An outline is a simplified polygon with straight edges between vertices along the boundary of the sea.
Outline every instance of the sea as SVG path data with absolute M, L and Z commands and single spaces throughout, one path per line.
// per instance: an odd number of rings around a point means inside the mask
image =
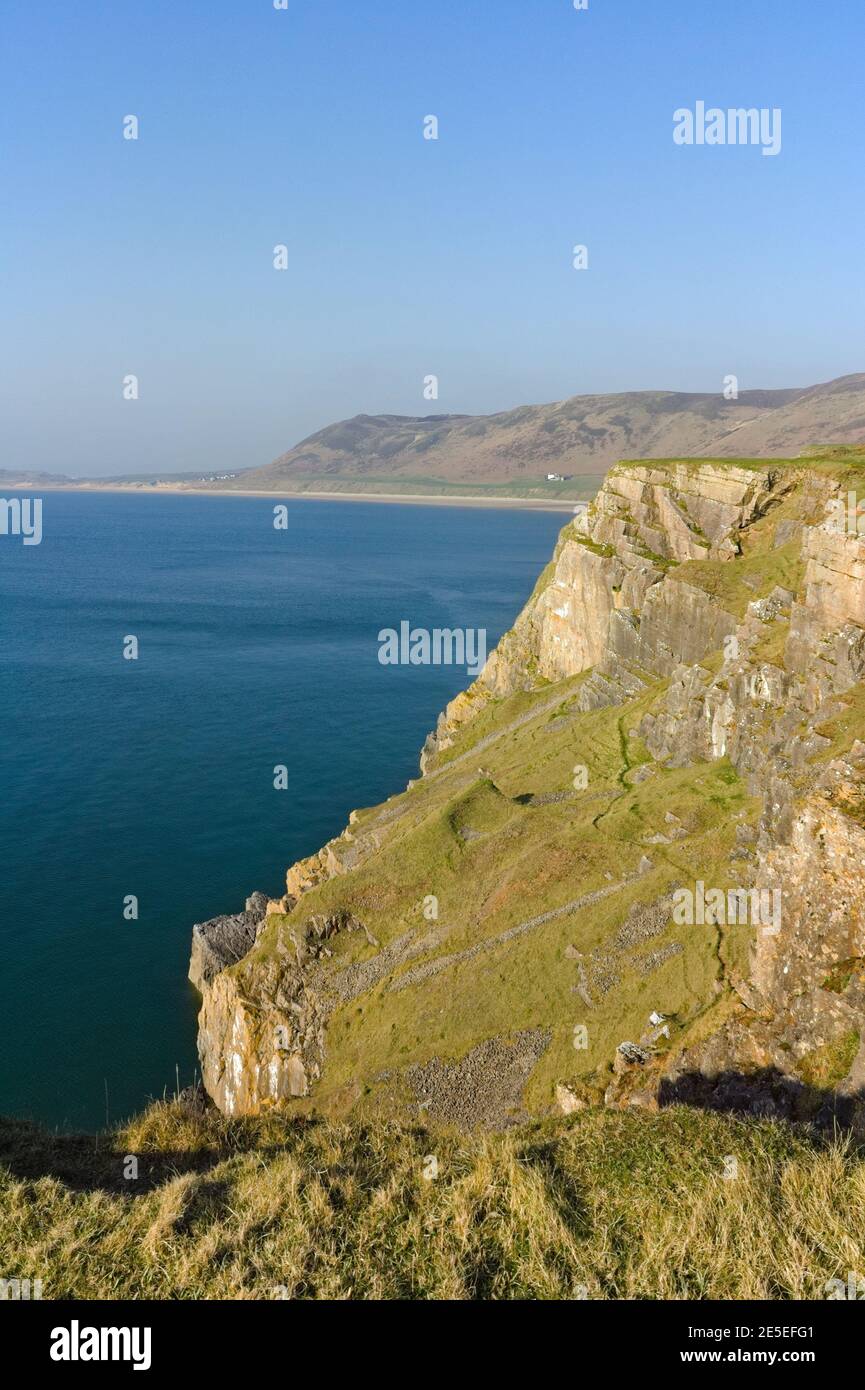
M 418 775 L 419 749 L 445 703 L 472 680 L 464 665 L 381 663 L 382 631 L 457 629 L 484 633 L 490 651 L 532 591 L 567 515 L 540 511 L 192 494 L 53 491 L 42 493 L 42 542 L 0 534 L 0 1017 L 0 1113 L 31 1118 L 63 1130 L 91 1130 L 116 1123 L 195 1079 L 197 995 L 186 979 L 192 924 L 240 908 L 251 890 L 283 893 L 285 869 L 341 831 L 352 808 L 378 804 Z

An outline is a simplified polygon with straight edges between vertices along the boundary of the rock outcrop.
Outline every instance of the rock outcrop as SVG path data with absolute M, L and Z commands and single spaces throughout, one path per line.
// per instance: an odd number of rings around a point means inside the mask
M 732 561 L 740 552 L 742 534 L 789 493 L 793 481 L 777 467 L 749 468 L 692 462 L 663 467 L 646 464 L 621 465 L 611 471 L 595 501 L 563 532 L 551 566 L 514 626 L 491 655 L 475 685 L 448 706 L 425 746 L 423 766 L 451 745 L 454 734 L 492 698 L 531 688 L 540 679 L 554 682 L 593 669 L 581 698 L 582 708 L 618 702 L 638 692 L 648 675 L 669 675 L 678 665 L 699 662 L 735 628 L 735 619 L 705 591 L 679 579 L 674 567 L 685 561 Z
M 381 949 L 352 906 L 307 915 L 323 889 L 364 870 L 363 902 L 377 901 L 368 871 L 385 848 L 414 833 L 426 835 L 443 780 L 460 795 L 448 802 L 440 833 L 449 874 L 476 843 L 494 835 L 502 861 L 520 863 L 516 817 L 567 806 L 570 790 L 509 798 L 485 771 L 477 784 L 479 750 L 498 741 L 508 748 L 528 720 L 536 732 L 527 736 L 525 756 L 544 762 L 538 730 L 566 728 L 621 705 L 622 768 L 593 794 L 599 803 L 578 851 L 603 843 L 603 826 L 612 809 L 644 783 L 691 767 L 698 781 L 721 760 L 757 809 L 751 815 L 741 804 L 727 867 L 739 893 L 777 894 L 780 918 L 756 923 L 746 961 L 716 959 L 704 1009 L 726 1000 L 718 1026 L 693 1029 L 661 1018 L 629 1052 L 622 1043 L 597 1068 L 595 1091 L 609 1104 L 654 1107 L 674 1100 L 810 1118 L 827 1113 L 827 1092 L 844 1100 L 847 1114 L 858 1114 L 865 1079 L 865 539 L 838 531 L 830 505 L 846 490 L 865 453 L 818 464 L 622 463 L 610 473 L 595 502 L 564 529 L 550 567 L 475 684 L 448 705 L 422 754 L 421 800 L 395 799 L 375 813 L 354 814 L 344 834 L 288 871 L 285 896 L 195 928 L 191 976 L 204 995 L 198 1036 L 205 1087 L 230 1115 L 314 1094 L 326 1068 L 328 1023 L 334 1010 L 389 981 L 382 997 L 399 998 L 520 938 L 529 926 L 614 897 L 663 863 L 644 857 L 579 899 L 563 890 L 553 910 L 438 956 L 451 929 L 438 921 L 425 931 L 403 922 Z M 630 967 L 648 976 L 687 950 L 687 941 L 662 942 L 628 965 L 637 941 L 628 925 L 651 916 L 652 937 L 664 935 L 676 862 L 651 901 L 624 906 L 613 938 L 587 952 L 568 947 L 578 966 L 572 993 L 589 1012 Z M 502 1106 L 465 1105 L 456 1093 L 481 1075 L 473 1060 L 506 1058 L 513 1114 L 530 1071 L 524 1039 L 533 1038 L 533 1068 L 551 1039 L 556 1017 L 536 1019 L 513 1043 L 495 1033 L 455 1063 L 435 1054 L 405 1070 L 400 1085 L 435 1077 L 449 1115 L 500 1113 Z M 639 841 L 663 850 L 689 842 L 697 820 L 669 809 Z M 549 1086 L 549 1105 L 571 1112 L 585 1104 L 592 1089 L 572 1074 Z M 329 957 L 360 931 L 367 955 L 336 970 Z M 530 901 L 545 870 L 514 870 L 519 891 Z M 515 697 L 538 697 L 519 717 L 494 716 Z M 560 821 L 550 821 L 549 862 L 558 866 Z M 422 1015 L 438 1037 L 445 1004 Z M 486 712 L 483 739 L 472 742 L 471 723 Z M 494 887 L 484 900 L 482 916 L 499 908 Z M 633 831 L 622 830 L 622 855 L 633 847 Z M 477 989 L 495 988 L 479 967 Z
M 203 1002 L 199 1023 L 199 1048 L 204 1086 L 221 1110 L 230 1115 L 249 1112 L 279 1101 L 307 1096 L 311 1086 L 320 1077 L 324 1053 L 324 1028 L 334 1000 L 317 967 L 331 953 L 328 944 L 338 933 L 365 932 L 362 922 L 345 912 L 328 916 L 314 915 L 300 931 L 290 930 L 278 938 L 274 953 L 239 960 L 226 960 L 225 965 L 238 964 L 236 972 L 223 967 L 203 980 Z
M 224 915 L 193 926 L 189 978 L 199 992 L 203 992 L 223 969 L 240 961 L 254 947 L 266 913 L 268 899 L 263 893 L 255 892 L 247 900 L 244 912 L 231 915 Z

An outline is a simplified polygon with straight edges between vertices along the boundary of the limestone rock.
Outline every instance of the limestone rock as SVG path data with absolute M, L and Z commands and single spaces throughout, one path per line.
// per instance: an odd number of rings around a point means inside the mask
M 189 978 L 201 994 L 221 971 L 240 960 L 253 948 L 262 918 L 255 912 L 247 912 L 217 917 L 193 926 Z
M 198 1047 L 204 1085 L 219 1108 L 227 1115 L 255 1113 L 268 1106 L 307 1095 L 320 1076 L 325 1052 L 325 1024 L 334 1000 L 326 998 L 321 988 L 320 962 L 330 954 L 327 943 L 340 933 L 364 932 L 369 943 L 377 946 L 375 939 L 355 915 L 341 911 L 330 915 L 316 914 L 293 931 L 285 927 L 278 930 L 274 949 L 262 960 L 245 956 L 226 962 L 219 972 L 204 979 L 202 1010 L 199 1017 Z
M 560 1083 L 556 1085 L 555 1092 L 556 1102 L 562 1114 L 569 1115 L 587 1109 L 587 1102 L 576 1094 L 569 1086 Z

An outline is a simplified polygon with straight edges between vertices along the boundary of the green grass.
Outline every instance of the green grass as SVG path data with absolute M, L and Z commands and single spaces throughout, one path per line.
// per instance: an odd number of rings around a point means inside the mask
M 839 697 L 839 701 L 846 707 L 844 712 L 816 726 L 816 732 L 829 741 L 829 745 L 821 757 L 821 761 L 837 757 L 850 748 L 856 740 L 865 741 L 865 683 L 861 683 Z
M 814 1049 L 798 1062 L 797 1073 L 805 1084 L 819 1090 L 836 1088 L 849 1072 L 859 1049 L 860 1041 L 859 1032 L 851 1030 L 831 1044 L 826 1044 Z
M 767 626 L 766 633 L 753 647 L 751 652 L 752 658 L 756 661 L 784 668 L 784 655 L 790 628 L 789 620 L 783 619 L 778 619 Z
M 754 548 L 735 561 L 686 561 L 669 573 L 674 581 L 686 582 L 701 589 L 712 597 L 726 610 L 740 619 L 744 617 L 749 603 L 769 595 L 776 586 L 788 589 L 797 594 L 801 588 L 804 572 L 800 543 L 795 540 L 775 549 Z
M 597 556 L 605 558 L 612 558 L 615 554 L 615 548 L 609 544 L 596 542 L 585 536 L 574 534 L 569 539 L 583 546 Z
M 41 1278 L 44 1299 L 450 1299 L 823 1299 L 827 1280 L 865 1269 L 865 1162 L 844 1142 L 816 1148 L 806 1131 L 675 1108 L 656 1116 L 596 1111 L 502 1136 L 472 1136 L 386 1123 L 336 1125 L 277 1117 L 235 1122 L 160 1102 L 122 1131 L 96 1137 L 58 1138 L 19 1122 L 0 1122 L 0 1264 L 6 1277 Z M 138 1179 L 125 1180 L 129 1155 L 138 1157 Z
M 865 469 L 865 446 L 824 444 L 805 449 L 799 457 L 788 458 L 762 457 L 695 457 L 652 459 L 622 459 L 611 471 L 614 475 L 618 468 L 634 466 L 659 469 L 682 468 L 689 472 L 696 472 L 708 465 L 720 468 L 734 468 L 758 473 L 767 472 L 802 472 L 806 468 L 810 472 L 818 468 L 827 473 L 837 473 L 839 465 L 855 470 Z
M 552 709 L 549 691 L 491 703 L 458 736 L 439 773 L 388 803 L 386 828 L 377 832 L 377 849 L 365 862 L 304 895 L 298 916 L 345 908 L 359 915 L 383 947 L 414 929 L 430 930 L 422 908 L 429 895 L 437 898 L 439 943 L 423 953 L 426 963 L 485 948 L 402 990 L 390 990 L 390 976 L 361 997 L 337 1007 L 329 1020 L 325 1074 L 305 1108 L 332 1115 L 404 1114 L 405 1093 L 395 1073 L 436 1056 L 456 1061 L 485 1039 L 540 1027 L 550 1032 L 550 1043 L 525 1088 L 525 1103 L 534 1114 L 548 1114 L 558 1082 L 602 1085 L 619 1041 L 640 1035 L 653 1008 L 675 1016 L 683 1041 L 699 1024 L 727 967 L 746 965 L 751 928 L 669 928 L 645 949 L 678 944 L 683 949 L 647 975 L 639 968 L 640 949 L 616 959 L 617 984 L 588 1010 L 574 990 L 578 976 L 565 948 L 602 952 L 631 907 L 666 896 L 672 884 L 702 879 L 728 887 L 736 817 L 756 818 L 757 808 L 727 760 L 674 770 L 652 764 L 641 740 L 630 733 L 667 686 L 659 680 L 630 704 L 583 713 L 574 709 L 580 678 L 560 686 Z M 613 894 L 499 944 L 501 934 L 611 884 L 622 884 Z M 359 935 L 334 939 L 328 971 L 376 955 L 376 948 Z M 670 828 L 664 817 L 672 810 L 687 830 L 683 838 L 648 844 Z M 283 922 L 273 918 L 254 956 L 275 950 Z M 573 1028 L 579 1022 L 589 1027 L 590 1047 L 578 1054 L 573 1047 Z M 586 792 L 572 788 L 577 763 L 589 768 Z M 624 883 L 648 854 L 653 870 Z M 635 772 L 648 763 L 654 775 L 635 781 Z M 375 834 L 376 818 L 365 814 L 361 825 Z

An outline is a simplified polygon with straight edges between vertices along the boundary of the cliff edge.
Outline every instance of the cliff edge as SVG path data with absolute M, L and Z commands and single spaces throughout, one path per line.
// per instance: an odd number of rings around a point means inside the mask
M 568 524 L 529 602 L 474 684 L 449 705 L 423 748 L 421 778 L 382 806 L 357 811 L 340 837 L 288 870 L 285 897 L 197 928 L 192 973 L 203 996 L 198 1041 L 205 1087 L 230 1116 L 277 1107 L 420 1116 L 463 1127 L 507 1128 L 530 1116 L 596 1105 L 656 1108 L 672 1101 L 804 1118 L 859 1120 L 865 1075 L 865 898 L 859 868 L 865 849 L 865 548 L 849 498 L 865 483 L 865 450 L 841 446 L 791 460 L 682 460 L 622 463 L 610 472 L 595 500 Z

